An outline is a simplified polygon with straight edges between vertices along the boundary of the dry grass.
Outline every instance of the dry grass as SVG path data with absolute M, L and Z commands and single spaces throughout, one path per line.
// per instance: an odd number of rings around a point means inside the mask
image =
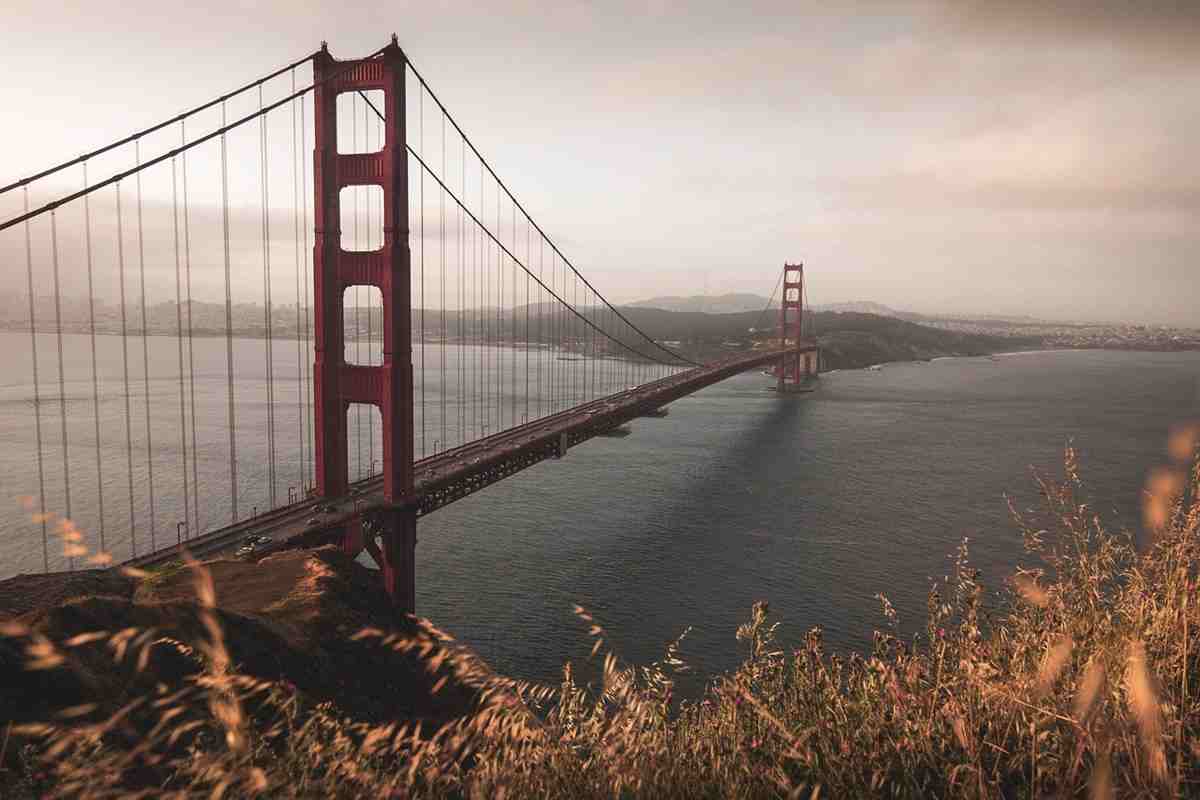
M 97 719 L 92 704 L 66 709 L 55 719 L 13 730 L 35 743 L 24 750 L 24 790 L 37 796 L 157 796 L 506 797 L 1163 797 L 1200 794 L 1200 723 L 1196 700 L 1197 569 L 1200 565 L 1200 473 L 1194 428 L 1173 434 L 1170 464 L 1148 480 L 1142 540 L 1109 530 L 1083 501 L 1075 453 L 1067 449 L 1063 479 L 1037 478 L 1044 506 L 1035 512 L 1012 511 L 1032 562 L 1013 575 L 1011 602 L 989 620 L 980 606 L 982 587 L 962 545 L 951 578 L 931 591 L 924 631 L 908 640 L 897 638 L 893 607 L 881 597 L 888 632 L 877 632 L 872 654 L 844 656 L 826 654 L 817 628 L 791 653 L 779 648 L 765 602 L 736 633 L 747 654 L 740 669 L 716 681 L 699 701 L 674 702 L 671 676 L 682 667 L 675 642 L 658 664 L 625 666 L 607 649 L 604 629 L 580 608 L 604 671 L 598 690 L 576 686 L 569 663 L 558 686 L 539 686 L 495 676 L 467 650 L 425 623 L 414 636 L 369 629 L 355 637 L 382 648 L 423 654 L 431 668 L 481 690 L 477 711 L 432 731 L 400 721 L 373 725 L 350 720 L 329 704 L 313 706 L 284 684 L 241 677 L 228 657 L 205 568 L 193 564 L 205 634 L 187 643 L 139 630 L 108 631 L 55 643 L 12 624 L 4 632 L 23 641 L 30 669 L 56 670 L 71 647 L 108 647 L 114 659 L 146 669 L 156 648 L 171 648 L 203 668 Z

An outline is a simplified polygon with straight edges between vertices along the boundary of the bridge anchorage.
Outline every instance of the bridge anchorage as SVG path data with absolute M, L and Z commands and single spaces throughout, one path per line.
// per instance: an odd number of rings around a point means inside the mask
M 639 328 L 584 277 L 506 186 L 393 38 L 390 44 L 362 59 L 336 61 L 327 47 L 191 110 L 0 189 L 0 201 L 20 202 L 21 212 L 0 217 L 0 234 L 25 247 L 32 396 L 27 454 L 37 477 L 10 474 L 30 498 L 29 544 L 40 527 L 42 569 L 75 569 L 89 549 L 115 561 L 143 567 L 178 559 L 183 547 L 197 556 L 333 543 L 350 556 L 373 558 L 397 611 L 414 612 L 417 519 L 640 417 L 658 416 L 677 399 L 750 369 L 767 370 L 783 392 L 806 391 L 820 366 L 817 345 L 805 335 L 803 266 L 787 264 L 775 285 L 781 294 L 778 334 L 748 350 L 700 364 Z M 175 263 L 175 282 L 168 319 L 147 304 L 146 264 Z M 88 317 L 72 322 L 62 317 L 60 269 L 88 279 Z M 118 280 L 120 329 L 96 314 L 93 267 Z M 61 508 L 73 538 L 57 557 L 48 546 L 48 519 Z M 57 354 L 57 392 L 48 395 L 38 376 L 38 344 Z M 92 383 L 91 413 L 67 413 L 67 382 Z M 90 160 L 106 154 L 133 162 L 98 180 L 87 172 Z M 125 281 L 139 273 L 140 311 L 127 326 Z M 81 167 L 82 188 L 65 192 L 45 179 Z M 224 275 L 224 303 L 192 297 L 192 284 L 219 286 Z M 43 401 L 57 394 L 57 436 L 43 430 Z M 175 387 L 170 409 L 157 408 L 151 381 Z M 229 210 L 258 204 L 261 220 L 248 226 Z M 38 286 L 52 292 L 53 314 L 38 314 Z M 278 223 L 290 216 L 294 247 L 280 242 Z M 87 330 L 82 358 L 64 358 L 80 345 L 71 325 Z M 262 230 L 259 254 L 243 246 L 254 226 Z M 236 156 L 258 127 L 258 154 Z M 290 111 L 290 165 L 287 142 L 271 144 L 272 131 L 286 131 Z M 285 288 L 295 292 L 288 312 L 272 299 Z M 124 482 L 105 475 L 106 464 L 123 462 Z M 297 70 L 311 64 L 312 84 L 297 85 Z M 244 307 L 263 309 L 261 319 L 234 316 Z M 262 296 L 245 282 L 261 268 Z M 80 461 L 80 446 L 94 456 L 94 471 Z M 280 336 L 296 345 L 292 356 L 274 341 Z M 365 326 L 359 322 L 362 290 L 367 292 Z M 197 436 L 197 419 L 207 423 L 210 437 Z M 140 404 L 144 426 L 130 412 Z M 158 233 L 142 220 L 157 217 Z

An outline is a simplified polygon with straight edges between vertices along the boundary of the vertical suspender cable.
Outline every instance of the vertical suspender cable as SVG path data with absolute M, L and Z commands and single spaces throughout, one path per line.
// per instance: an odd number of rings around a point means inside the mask
M 472 429 L 476 436 L 486 424 L 483 384 L 483 364 L 485 341 L 485 331 L 482 308 L 486 305 L 486 297 L 480 294 L 481 287 L 484 286 L 483 276 L 486 260 L 485 252 L 487 245 L 483 237 L 478 234 L 477 226 L 472 226 L 471 231 L 471 262 L 469 273 L 472 284 L 472 336 L 477 345 L 471 359 L 472 379 L 471 385 Z M 480 218 L 483 213 L 484 193 L 483 172 L 480 168 Z M 465 180 L 460 191 L 465 195 L 466 189 Z
M 496 272 L 497 278 L 496 311 L 496 330 L 493 360 L 496 376 L 496 408 L 497 418 L 496 427 L 497 431 L 504 429 L 504 401 L 503 394 L 505 379 L 502 356 L 503 356 L 504 334 L 503 305 L 504 294 L 503 281 L 507 257 L 498 243 Z M 498 196 L 497 211 L 497 224 L 496 233 L 498 242 L 502 240 L 503 233 L 502 227 L 500 198 Z
M 551 316 L 548 334 L 550 341 L 548 349 L 551 359 L 548 365 L 549 379 L 549 414 L 557 412 L 557 389 L 559 368 L 558 364 L 560 339 L 559 328 L 560 304 L 556 301 L 551 304 Z M 557 274 L 555 265 L 556 255 L 552 248 L 551 253 L 551 263 L 549 280 L 552 294 L 557 294 L 561 297 L 561 292 L 555 291 Z
M 425 174 L 424 170 L 420 170 L 420 191 L 419 195 L 420 215 L 419 231 L 420 243 L 420 259 L 419 263 L 420 279 L 420 326 L 421 414 L 422 421 L 421 438 L 421 448 L 422 458 L 427 455 L 426 441 L 427 437 L 426 386 L 426 374 L 425 370 L 426 358 L 425 295 L 425 251 L 426 247 L 425 230 L 425 204 L 424 200 Z M 420 155 L 425 155 L 424 147 L 425 143 L 423 121 L 424 97 L 424 88 L 418 84 L 420 105 L 419 114 Z
M 62 443 L 66 519 L 71 519 L 72 515 L 69 462 L 69 441 L 66 416 L 65 385 L 62 340 L 61 307 L 61 296 L 59 276 L 59 265 L 56 212 L 52 210 L 50 215 L 52 246 L 52 262 L 54 287 L 56 334 L 58 355 L 58 372 L 60 419 Z M 74 559 L 72 556 L 69 560 L 70 569 L 74 570 Z
M 517 335 L 517 266 L 515 260 L 511 263 L 512 274 L 511 287 L 510 332 L 508 352 L 511 359 L 512 421 L 513 426 L 518 425 L 517 414 L 518 395 L 517 390 L 517 352 L 516 347 Z M 512 252 L 517 253 L 517 240 L 515 204 L 512 208 Z
M 493 406 L 495 410 L 495 432 L 503 429 L 503 400 L 502 396 L 503 382 L 502 370 L 496 362 L 502 336 L 501 304 L 502 300 L 502 283 L 504 255 L 498 243 L 495 248 L 497 256 L 495 266 L 496 290 L 494 312 L 494 332 L 488 352 L 488 369 L 495 374 Z M 496 242 L 503 236 L 500 197 L 497 193 Z M 489 379 L 489 389 L 494 385 Z M 493 297 L 489 293 L 489 300 Z
M 544 262 L 544 239 L 539 238 L 538 291 L 537 314 L 537 329 L 538 357 L 535 364 L 537 389 L 538 393 L 537 402 L 537 415 L 540 419 L 544 414 L 543 407 L 543 399 L 544 393 L 542 381 L 542 365 L 544 358 L 545 344 L 543 336 L 543 324 L 545 292 L 540 283 L 543 274 Z
M 454 209 L 453 212 L 458 216 L 452 221 L 455 227 L 455 257 L 458 263 L 457 284 L 457 307 L 459 319 L 458 353 L 459 437 L 460 443 L 464 443 L 468 440 L 467 431 L 468 414 L 466 405 L 468 401 L 466 388 L 468 379 L 467 363 L 468 355 L 466 333 L 466 288 L 465 273 L 467 269 L 463 249 L 465 242 L 461 209 Z M 445 164 L 443 164 L 442 178 L 450 179 Z M 474 375 L 471 372 L 472 387 Z
M 97 489 L 99 552 L 106 552 L 104 498 L 102 474 L 102 450 L 100 428 L 100 406 L 99 402 L 95 320 L 94 268 L 90 218 L 90 195 L 84 195 L 86 259 L 88 282 L 89 310 L 89 328 L 93 398 L 95 450 Z M 84 187 L 88 187 L 88 174 L 87 161 L 82 162 Z
M 354 288 L 354 355 L 356 364 L 362 364 L 360 322 L 359 313 L 361 302 L 361 286 L 357 284 Z M 355 444 L 357 477 L 360 481 L 363 477 L 362 462 L 362 404 L 355 403 Z M 352 188 L 353 196 L 353 250 L 361 250 L 360 237 L 359 201 L 360 187 L 356 186 Z M 351 133 L 352 151 L 357 150 L 358 145 L 357 132 L 357 93 L 351 96 Z
M 185 528 L 189 528 L 190 490 L 188 475 L 188 441 L 187 436 L 182 313 L 181 259 L 180 254 L 179 219 L 179 209 L 177 183 L 176 160 L 172 157 L 171 162 L 172 175 L 173 237 L 175 268 L 177 352 L 178 359 L 179 379 L 178 383 L 179 397 L 181 458 L 184 499 L 183 505 Z
M 299 182 L 299 166 L 297 162 L 301 155 L 298 149 L 297 134 L 297 105 L 294 100 L 291 104 L 292 130 L 292 145 L 291 162 L 293 185 L 293 201 L 295 288 L 295 326 L 297 361 L 297 394 L 299 461 L 300 477 L 297 485 L 303 489 L 306 477 L 305 472 L 306 417 L 304 409 L 304 338 L 301 320 L 301 252 L 300 215 L 301 193 Z M 291 72 L 291 90 L 294 95 L 296 84 L 295 68 Z M 302 490 L 300 499 L 304 499 Z
M 154 486 L 153 452 L 150 409 L 148 347 L 149 336 L 145 294 L 145 266 L 142 191 L 141 171 L 137 171 L 136 180 L 140 292 L 141 328 L 143 356 L 143 382 L 144 388 L 147 466 L 150 530 L 150 552 L 155 551 L 156 517 Z M 140 166 L 140 140 L 135 140 L 135 159 Z
M 130 542 L 132 555 L 137 556 L 134 493 L 133 483 L 131 417 L 129 375 L 128 343 L 123 224 L 120 184 L 118 181 L 115 185 L 117 217 L 118 260 L 121 315 L 122 354 L 126 443 L 128 494 L 130 521 Z
M 183 202 L 184 254 L 187 306 L 189 381 L 192 473 L 193 496 L 192 494 L 194 527 L 189 529 L 189 535 L 198 535 L 202 530 L 202 523 L 200 518 L 197 443 L 194 349 L 190 250 L 190 225 L 187 158 L 186 149 L 181 155 Z M 181 120 L 181 144 L 186 144 L 186 123 Z
M 588 365 L 589 385 L 589 399 L 594 399 L 596 395 L 596 379 L 597 365 L 596 361 L 597 351 L 596 328 L 591 328 L 589 332 L 590 348 L 590 359 Z M 585 288 L 585 298 L 590 304 L 594 309 L 594 300 L 587 295 L 595 293 Z M 594 317 L 594 310 L 588 314 Z
M 308 486 L 314 485 L 315 455 L 315 421 L 312 417 L 313 410 L 311 377 L 312 373 L 313 355 L 311 347 L 311 335 L 309 289 L 309 259 L 310 255 L 307 236 L 308 226 L 308 181 L 306 101 L 303 94 L 300 98 L 301 174 L 302 231 L 304 311 L 305 349 L 304 369 L 305 393 L 305 413 L 308 423 Z
M 579 389 L 579 376 L 578 361 L 571 360 L 572 367 L 571 371 L 572 383 L 571 405 L 578 405 L 580 396 Z M 572 283 L 572 296 L 571 305 L 576 314 L 579 308 L 578 295 L 579 283 L 576 278 Z M 576 335 L 579 330 L 577 318 L 573 316 L 570 321 L 572 334 L 570 344 L 574 348 Z M 580 352 L 583 353 L 582 341 L 580 341 Z M 577 357 L 573 350 L 572 358 Z
M 525 422 L 530 421 L 530 308 L 531 301 L 530 294 L 530 279 L 527 273 L 525 283 L 525 332 L 524 336 L 525 358 Z M 527 220 L 526 257 L 526 262 L 531 263 L 531 228 Z
M 41 409 L 35 304 L 30 227 L 28 218 L 24 223 L 29 309 L 30 331 L 36 439 L 38 452 L 39 517 L 42 533 L 43 565 L 44 572 L 48 572 L 48 546 L 42 436 L 40 415 Z M 25 214 L 29 214 L 28 186 L 23 188 Z
M 233 523 L 238 521 L 238 491 L 236 441 L 236 427 L 233 360 L 231 273 L 227 146 L 226 133 L 222 131 L 220 138 L 223 229 L 225 295 L 226 347 L 228 422 L 230 453 L 231 511 Z M 222 101 L 222 130 L 226 124 L 226 103 Z
M 266 113 L 259 116 L 260 126 L 260 145 L 261 217 L 263 244 L 262 249 L 264 284 L 264 322 L 267 401 L 268 499 L 270 509 L 276 508 L 276 456 L 275 437 L 273 359 L 273 324 L 270 245 L 269 166 L 267 140 Z M 262 88 L 261 84 L 258 88 L 259 111 L 263 108 Z
M 373 294 L 368 288 L 367 297 L 367 337 L 368 363 L 374 364 L 373 345 Z M 368 476 L 374 476 L 374 409 L 368 408 Z M 366 236 L 365 249 L 372 250 L 372 192 L 366 191 L 366 211 L 365 230 Z M 371 152 L 371 125 L 367 115 L 369 110 L 364 102 L 364 152 Z
M 440 424 L 441 434 L 440 445 L 443 450 L 448 447 L 447 432 L 447 401 L 448 387 L 446 371 L 446 345 L 449 334 L 446 317 L 446 270 L 445 247 L 446 242 L 445 229 L 445 188 L 439 194 L 440 213 L 439 246 L 441 289 L 441 320 L 440 367 L 441 371 L 440 386 L 441 405 Z M 442 175 L 445 176 L 445 118 L 443 113 L 441 127 Z
M 466 287 L 464 279 L 466 268 L 464 249 L 466 241 L 464 215 L 459 207 L 456 234 L 457 247 L 456 252 L 459 263 L 459 301 L 458 305 L 460 318 L 460 381 L 459 385 L 460 399 L 460 429 L 461 443 L 467 443 L 467 423 L 466 394 L 467 362 L 464 345 Z M 460 154 L 460 179 L 465 192 L 465 167 Z
M 566 296 L 565 287 L 559 284 L 559 271 L 557 265 L 557 256 L 552 250 L 552 271 L 551 280 L 561 301 L 555 301 L 554 341 L 556 356 L 554 365 L 556 374 L 554 378 L 553 412 L 561 411 L 566 381 L 564 374 L 569 362 L 564 361 L 566 355 L 564 335 L 565 326 L 564 321 Z
M 481 346 L 477 350 L 477 388 L 479 404 L 477 434 L 480 436 L 491 427 L 489 360 L 489 347 L 491 342 L 490 321 L 488 310 L 490 296 L 491 241 L 484 236 L 478 225 L 472 225 L 472 237 L 478 241 L 477 260 L 475 264 L 475 314 L 479 331 L 478 340 Z M 485 200 L 482 168 L 480 174 L 480 219 L 483 218 Z

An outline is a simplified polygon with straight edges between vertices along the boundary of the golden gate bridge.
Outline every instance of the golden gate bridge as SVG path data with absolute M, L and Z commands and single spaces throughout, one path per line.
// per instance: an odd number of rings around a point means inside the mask
M 507 187 L 393 38 L 388 45 L 363 58 L 338 62 L 326 47 L 235 90 L 97 149 L 0 188 L 0 201 L 19 199 L 20 210 L 0 214 L 0 236 L 15 237 L 26 264 L 32 437 L 17 441 L 28 481 L 33 531 L 26 531 L 32 548 L 40 540 L 43 570 L 84 567 L 109 558 L 143 566 L 178 558 L 182 547 L 199 556 L 230 550 L 252 533 L 276 545 L 334 543 L 353 556 L 369 553 L 398 609 L 413 612 L 417 518 L 683 397 L 748 369 L 768 367 L 781 394 L 801 387 L 817 372 L 818 347 L 804 336 L 804 267 L 785 263 L 764 314 L 780 299 L 773 337 L 750 350 L 702 363 L 652 337 L 586 279 Z M 96 317 L 108 280 L 119 297 L 120 375 L 98 354 L 119 331 Z M 63 325 L 64 282 L 86 276 L 88 314 L 81 332 Z M 174 330 L 155 330 L 148 319 L 147 270 L 151 285 L 173 290 Z M 194 319 L 197 287 L 219 293 L 224 330 Z M 212 335 L 222 337 L 223 377 L 196 357 L 214 353 Z M 241 309 L 252 292 L 263 321 L 247 328 Z M 173 364 L 166 364 L 151 339 L 164 332 L 173 343 Z M 38 288 L 50 291 L 50 308 L 39 308 Z M 64 539 L 63 555 L 50 553 L 54 534 Z M 309 66 L 311 83 L 296 82 Z

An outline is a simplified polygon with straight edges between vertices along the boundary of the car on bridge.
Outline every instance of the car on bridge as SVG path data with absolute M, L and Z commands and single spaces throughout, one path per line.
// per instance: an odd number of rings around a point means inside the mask
M 235 553 L 236 556 L 243 557 L 251 555 L 262 550 L 267 546 L 273 543 L 274 540 L 267 536 L 255 534 L 251 534 L 244 539 L 242 544 Z

